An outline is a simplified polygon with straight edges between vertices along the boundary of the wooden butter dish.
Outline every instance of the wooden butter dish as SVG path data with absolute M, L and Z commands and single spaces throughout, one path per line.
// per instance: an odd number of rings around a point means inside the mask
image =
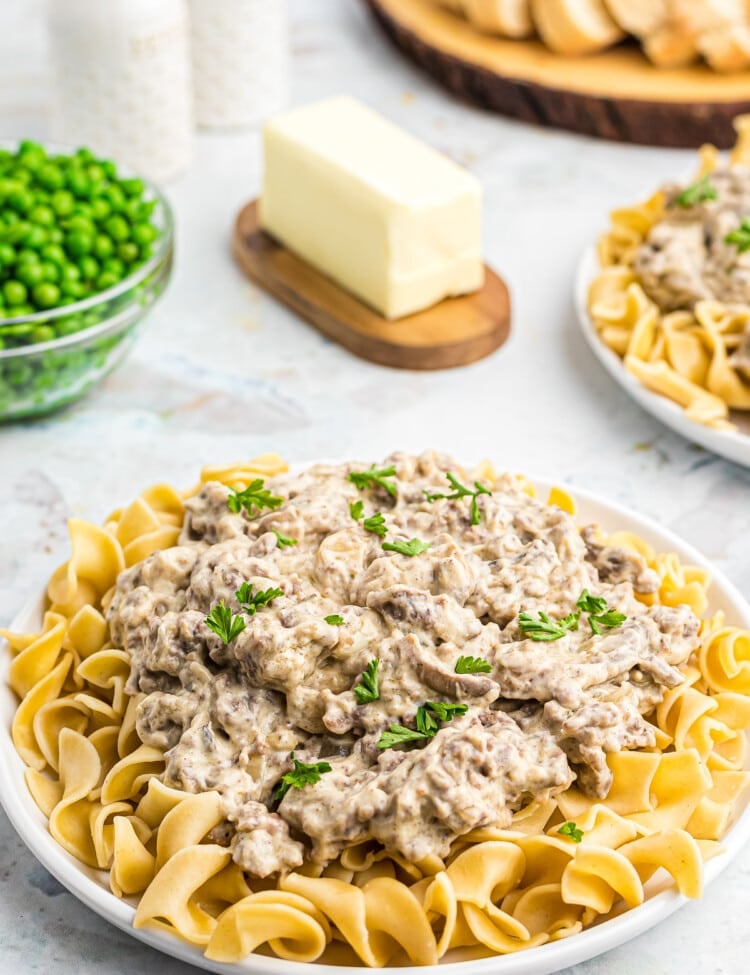
M 241 209 L 236 221 L 232 244 L 233 254 L 245 274 L 254 282 L 288 306 L 322 333 L 361 358 L 390 367 L 419 370 L 432 370 L 466 365 L 490 354 L 506 341 L 510 332 L 510 297 L 504 281 L 489 268 L 485 266 L 485 283 L 481 290 L 469 295 L 445 300 L 427 310 L 393 321 L 389 321 L 281 245 L 259 227 L 257 200 Z

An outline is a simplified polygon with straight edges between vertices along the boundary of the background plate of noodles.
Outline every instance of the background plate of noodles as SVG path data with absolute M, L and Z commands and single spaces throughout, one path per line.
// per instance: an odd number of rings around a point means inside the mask
M 317 962 L 302 962 L 255 952 L 235 964 L 208 959 L 199 946 L 188 944 L 163 927 L 133 927 L 138 898 L 114 895 L 105 871 L 86 866 L 60 846 L 48 831 L 48 819 L 31 796 L 25 780 L 26 767 L 11 739 L 11 726 L 20 705 L 9 684 L 12 661 L 19 659 L 21 649 L 13 659 L 4 642 L 0 644 L 0 800 L 15 829 L 34 855 L 72 894 L 105 919 L 145 943 L 172 956 L 212 972 L 234 975 L 241 972 L 263 975 L 315 975 L 334 970 L 353 975 L 363 970 L 350 955 L 335 953 L 341 945 L 334 941 Z M 629 909 L 616 903 L 606 919 L 558 940 L 502 956 L 483 948 L 452 948 L 441 958 L 440 971 L 466 975 L 546 975 L 609 950 L 645 932 L 687 902 L 664 869 L 649 869 L 648 860 L 633 861 L 642 878 L 645 901 Z M 727 632 L 715 614 L 722 614 L 728 626 L 750 628 L 750 608 L 735 587 L 694 549 L 652 521 L 584 492 L 575 492 L 578 524 L 597 523 L 608 533 L 634 533 L 657 553 L 676 553 L 666 558 L 674 573 L 685 572 L 673 590 L 676 599 L 696 585 L 702 590 L 709 572 L 712 578 L 707 616 L 714 620 L 707 626 L 709 635 Z M 737 790 L 732 800 L 733 822 L 722 838 L 723 851 L 717 855 L 707 828 L 698 844 L 711 849 L 702 875 L 705 883 L 712 882 L 735 857 L 750 837 L 750 811 L 745 790 Z M 741 693 L 723 697 L 750 698 L 750 639 L 741 633 L 728 668 L 727 688 Z M 621 372 L 627 389 L 632 380 L 635 399 L 652 398 L 660 404 L 658 408 L 645 407 L 658 415 L 663 408 L 677 425 L 678 408 L 645 391 L 625 373 L 614 354 L 603 347 L 596 353 L 615 376 Z M 46 597 L 40 596 L 15 618 L 10 629 L 17 632 L 40 630 Z M 709 822 L 712 808 L 719 815 L 723 797 L 707 786 L 704 795 Z M 685 701 L 676 705 L 677 723 L 685 724 Z M 747 786 L 747 777 L 739 770 L 727 774 Z M 659 784 L 654 777 L 645 791 L 659 792 Z M 535 481 L 543 498 L 552 487 Z M 750 448 L 734 457 L 750 463 Z M 690 721 L 702 722 L 705 716 L 694 709 Z M 394 973 L 408 967 L 407 959 L 402 966 L 382 969 Z M 599 343 L 592 331 L 589 339 L 595 349 Z M 704 430 L 727 439 L 729 433 Z M 713 734 L 706 724 L 705 741 Z
M 638 378 L 626 368 L 622 358 L 602 340 L 589 312 L 589 293 L 592 284 L 602 273 L 596 250 L 593 245 L 584 252 L 577 270 L 574 299 L 577 319 L 584 337 L 594 355 L 616 383 L 646 411 L 676 432 L 710 451 L 744 466 L 750 467 L 750 412 L 730 410 L 729 419 L 734 429 L 710 426 L 691 418 L 686 410 L 674 400 L 651 390 Z

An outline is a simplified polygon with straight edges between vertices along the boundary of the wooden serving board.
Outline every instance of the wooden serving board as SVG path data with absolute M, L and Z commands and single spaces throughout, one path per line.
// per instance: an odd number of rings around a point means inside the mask
M 750 72 L 725 75 L 699 64 L 679 69 L 656 68 L 631 41 L 594 56 L 572 57 L 559 56 L 537 41 L 509 40 L 482 34 L 460 16 L 430 0 L 365 0 L 388 35 L 404 52 L 454 93 L 483 107 L 533 123 L 557 127 L 614 140 L 660 146 L 695 147 L 708 141 L 724 149 L 734 144 L 733 117 L 750 110 Z
M 260 228 L 256 200 L 245 206 L 238 215 L 233 238 L 233 254 L 246 275 L 300 315 L 321 332 L 361 358 L 386 366 L 419 370 L 432 370 L 465 365 L 487 356 L 505 342 L 510 332 L 510 300 L 508 290 L 503 280 L 486 266 L 484 287 L 474 294 L 445 300 L 429 309 L 395 321 L 387 320 L 280 244 Z

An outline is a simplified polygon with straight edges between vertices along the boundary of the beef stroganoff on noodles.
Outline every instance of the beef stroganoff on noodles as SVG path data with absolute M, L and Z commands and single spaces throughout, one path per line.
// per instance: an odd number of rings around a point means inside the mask
M 561 939 L 645 899 L 644 884 L 662 867 L 685 896 L 700 896 L 703 862 L 718 853 L 750 782 L 745 766 L 746 729 L 750 724 L 750 635 L 708 611 L 708 573 L 656 552 L 629 532 L 605 537 L 596 526 L 577 526 L 571 497 L 556 489 L 545 504 L 526 480 L 483 467 L 467 473 L 447 456 L 431 454 L 394 454 L 379 465 L 320 465 L 294 475 L 273 455 L 233 468 L 204 469 L 199 486 L 184 494 L 159 484 L 110 517 L 103 528 L 72 520 L 72 558 L 53 575 L 41 633 L 5 634 L 14 653 L 9 680 L 20 701 L 12 728 L 14 744 L 27 766 L 26 781 L 57 842 L 86 865 L 107 871 L 115 895 L 138 898 L 135 925 L 164 928 L 226 963 L 259 949 L 295 961 L 357 959 L 365 965 L 434 964 L 454 948 L 499 955 Z

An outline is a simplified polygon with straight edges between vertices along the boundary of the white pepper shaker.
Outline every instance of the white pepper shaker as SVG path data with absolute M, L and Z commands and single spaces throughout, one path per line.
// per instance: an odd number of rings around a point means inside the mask
M 191 160 L 192 130 L 192 89 L 190 76 L 189 17 L 185 0 L 47 0 L 53 74 L 52 107 L 52 131 L 54 140 L 74 146 L 84 145 L 127 166 L 155 182 L 167 180 L 184 170 Z
M 289 53 L 287 0 L 189 0 L 192 44 L 194 99 L 196 118 L 199 125 L 209 127 L 237 128 L 255 125 L 284 107 L 288 99 Z

